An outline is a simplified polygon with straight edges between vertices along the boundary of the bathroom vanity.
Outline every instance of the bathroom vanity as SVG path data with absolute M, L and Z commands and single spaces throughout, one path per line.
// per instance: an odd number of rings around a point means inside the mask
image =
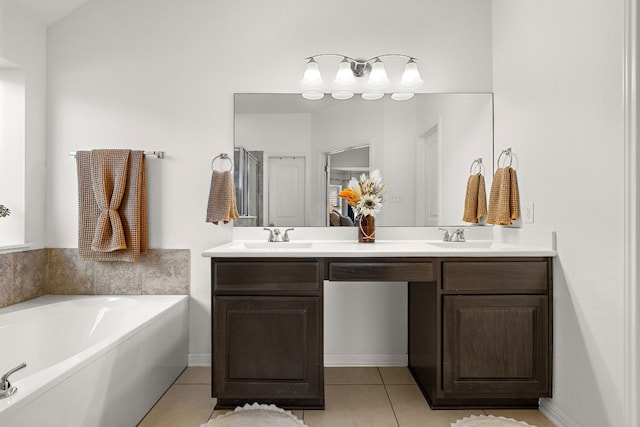
M 212 395 L 218 399 L 217 407 L 226 408 L 256 401 L 291 408 L 322 408 L 324 404 L 323 327 L 323 281 L 395 281 L 408 283 L 408 367 L 432 408 L 512 407 L 538 407 L 538 398 L 551 396 L 552 351 L 552 264 L 553 250 L 491 243 L 449 247 L 417 241 L 378 242 L 371 244 L 344 242 L 315 242 L 288 246 L 278 243 L 264 244 L 235 241 L 206 251 L 203 255 L 211 257 L 212 291 Z

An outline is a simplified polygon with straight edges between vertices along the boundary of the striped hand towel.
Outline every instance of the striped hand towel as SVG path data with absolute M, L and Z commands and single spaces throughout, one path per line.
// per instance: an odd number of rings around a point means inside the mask
M 510 167 L 505 167 L 497 170 L 494 176 L 490 194 L 489 209 L 487 223 L 499 225 L 511 225 L 512 221 L 519 219 L 519 193 L 516 174 L 515 170 Z
M 221 221 L 226 224 L 231 220 L 239 218 L 237 209 L 235 192 L 233 182 L 233 177 L 230 171 L 222 171 L 213 170 L 211 181 L 210 190 L 207 208 L 206 222 L 217 224 Z
M 481 218 L 487 215 L 486 191 L 484 177 L 482 174 L 478 173 L 479 174 L 470 175 L 468 180 L 466 192 L 464 212 L 462 220 L 471 223 L 478 223 Z

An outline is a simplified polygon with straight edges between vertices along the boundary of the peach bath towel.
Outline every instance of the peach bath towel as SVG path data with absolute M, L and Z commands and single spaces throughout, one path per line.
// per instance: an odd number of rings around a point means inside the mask
M 489 206 L 487 223 L 499 225 L 511 225 L 512 221 L 519 219 L 519 193 L 516 174 L 515 170 L 510 167 L 505 167 L 497 170 L 494 176 L 490 194 Z
M 117 261 L 138 262 L 141 254 L 148 252 L 148 214 L 144 151 L 120 150 L 103 150 L 81 151 L 76 152 L 78 180 L 79 210 L 79 229 L 78 250 L 80 259 L 98 261 Z
M 221 220 L 225 224 L 232 220 L 239 218 L 237 209 L 235 191 L 233 181 L 233 177 L 230 171 L 224 171 L 224 172 L 213 170 L 207 209 L 206 221 L 217 225 Z
M 474 175 L 470 175 L 468 180 L 466 192 L 464 212 L 462 220 L 471 223 L 478 223 L 481 218 L 487 215 L 486 191 L 484 178 L 482 174 L 479 173 Z

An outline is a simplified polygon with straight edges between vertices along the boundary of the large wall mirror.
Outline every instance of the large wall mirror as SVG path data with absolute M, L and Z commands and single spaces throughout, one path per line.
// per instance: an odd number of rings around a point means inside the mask
M 467 179 L 474 159 L 482 159 L 487 189 L 491 186 L 493 166 L 493 96 L 489 93 L 447 93 L 443 94 L 419 94 L 407 101 L 393 101 L 388 97 L 375 101 L 367 101 L 357 97 L 347 100 L 336 100 L 328 96 L 318 101 L 309 101 L 296 94 L 235 94 L 234 107 L 235 129 L 234 174 L 240 219 L 235 221 L 235 226 L 351 226 L 352 214 L 344 202 L 337 195 L 350 179 L 375 169 L 380 170 L 387 188 L 381 213 L 376 216 L 376 224 L 382 226 L 441 226 L 462 224 Z

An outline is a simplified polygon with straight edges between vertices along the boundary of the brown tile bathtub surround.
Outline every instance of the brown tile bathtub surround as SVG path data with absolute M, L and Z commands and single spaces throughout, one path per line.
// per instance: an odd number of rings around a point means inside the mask
M 29 251 L 7 253 L 0 255 L 0 308 L 34 298 L 45 294 L 45 281 L 46 249 L 38 249 Z
M 148 254 L 142 255 L 140 263 L 118 262 L 80 261 L 77 249 L 48 248 L 46 293 L 53 294 L 88 294 L 103 295 L 180 294 L 185 295 L 189 293 L 190 273 L 190 249 L 150 249 Z
M 139 266 L 142 283 L 142 294 L 152 295 L 173 294 L 189 294 L 190 274 L 190 250 L 185 250 L 163 249 L 161 250 L 149 250 L 148 254 L 142 257 Z
M 190 251 L 186 249 L 151 249 L 148 254 L 142 256 L 140 263 L 114 262 L 80 261 L 77 249 L 49 248 L 0 254 L 0 308 L 21 302 L 46 294 L 105 295 L 188 294 L 190 279 Z
M 94 279 L 96 262 L 88 261 L 80 261 L 77 249 L 47 248 L 47 255 L 46 278 L 46 293 L 51 294 L 65 294 L 88 295 L 95 294 Z

